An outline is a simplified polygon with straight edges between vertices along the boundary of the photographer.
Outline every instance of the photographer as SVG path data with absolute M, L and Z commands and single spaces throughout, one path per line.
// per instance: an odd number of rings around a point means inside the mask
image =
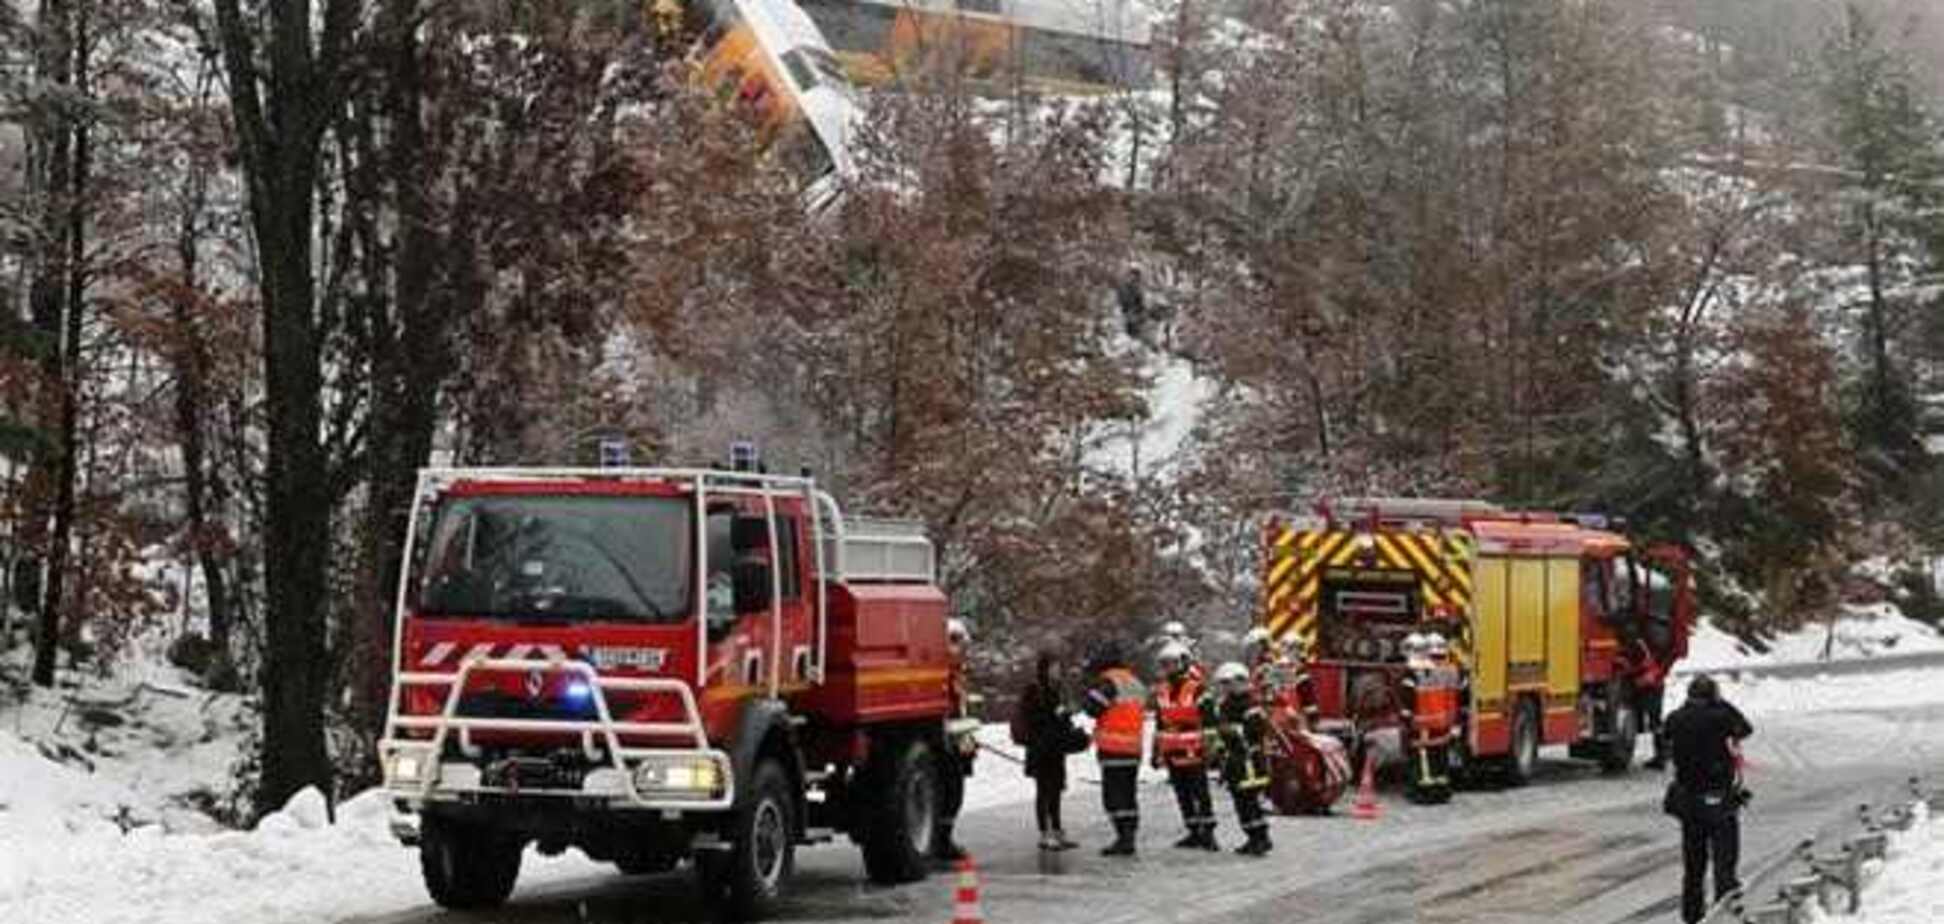
M 1753 733 L 1752 727 L 1740 711 L 1722 699 L 1715 681 L 1700 675 L 1689 684 L 1687 702 L 1666 719 L 1665 732 L 1671 744 L 1676 773 L 1664 799 L 1664 810 L 1681 821 L 1684 869 L 1681 913 L 1686 924 L 1695 924 L 1706 915 L 1704 881 L 1710 857 L 1714 866 L 1715 902 L 1739 888 L 1737 869 L 1740 845 L 1738 811 L 1748 800 L 1748 792 L 1740 785 L 1738 743 Z

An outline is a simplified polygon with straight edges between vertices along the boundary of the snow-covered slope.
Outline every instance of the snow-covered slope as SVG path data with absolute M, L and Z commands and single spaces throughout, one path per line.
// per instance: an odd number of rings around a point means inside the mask
M 398 845 L 386 830 L 387 799 L 375 789 L 340 805 L 335 826 L 327 821 L 323 797 L 313 789 L 300 793 L 281 811 L 264 818 L 254 830 L 172 834 L 156 823 L 124 830 L 113 818 L 133 793 L 112 782 L 46 759 L 12 733 L 0 731 L 0 858 L 0 920 L 62 924 L 201 924 L 208 921 L 269 922 L 300 924 L 406 910 L 427 904 L 414 853 Z M 522 888 L 613 870 L 573 852 L 551 859 L 529 852 L 522 874 Z
M 1904 616 L 1891 604 L 1847 607 L 1848 614 L 1833 625 L 1815 624 L 1772 638 L 1766 652 L 1755 651 L 1740 640 L 1704 621 L 1691 638 L 1688 657 L 1677 667 L 1677 671 L 1712 671 L 1764 665 L 1862 659 L 1886 655 L 1944 651 L 1944 637 L 1931 627 Z
M 1089 459 L 1091 463 L 1127 475 L 1148 478 L 1168 478 L 1178 461 L 1179 451 L 1203 413 L 1203 408 L 1216 392 L 1215 382 L 1198 374 L 1189 360 L 1166 351 L 1152 351 L 1136 346 L 1131 339 L 1126 341 L 1130 348 L 1143 350 L 1143 371 L 1151 382 L 1144 396 L 1150 416 L 1138 426 L 1103 435 Z

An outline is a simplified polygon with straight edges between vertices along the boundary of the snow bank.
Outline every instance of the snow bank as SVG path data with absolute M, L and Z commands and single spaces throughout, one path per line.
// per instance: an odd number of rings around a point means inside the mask
M 133 795 L 127 788 L 47 759 L 9 732 L 0 733 L 0 857 L 0 921 L 193 924 L 214 920 L 256 921 L 300 924 L 403 911 L 427 905 L 414 852 L 397 845 L 387 830 L 385 797 L 373 790 L 340 805 L 336 825 L 325 820 L 323 797 L 313 789 L 297 794 L 284 810 L 266 817 L 254 831 L 171 835 L 155 823 L 123 831 L 116 815 Z M 613 872 L 574 852 L 552 859 L 529 852 L 522 874 L 522 885 Z
M 1863 895 L 1861 915 L 1846 919 L 1862 924 L 1930 924 L 1944 918 L 1944 829 L 1934 823 L 1925 805 L 1919 802 L 1917 820 L 1908 832 L 1892 832 L 1887 856 L 1872 886 L 1868 887 Z
M 1836 676 L 1824 674 L 1806 678 L 1767 678 L 1756 675 L 1740 675 L 1730 672 L 1717 676 L 1723 696 L 1751 717 L 1765 715 L 1800 715 L 1831 712 L 1907 708 L 1944 704 L 1944 668 L 1914 669 Z M 1670 712 L 1685 701 L 1685 683 L 1671 683 L 1666 691 L 1665 708 Z
M 1904 616 L 1895 606 L 1888 603 L 1846 607 L 1847 615 L 1837 620 L 1832 630 L 1828 624 L 1814 624 L 1774 638 L 1767 652 L 1755 652 L 1737 639 L 1704 620 L 1691 637 L 1688 656 L 1676 668 L 1682 671 L 1717 671 L 1753 666 L 1870 658 L 1885 655 L 1944 651 L 1944 637 L 1931 627 Z

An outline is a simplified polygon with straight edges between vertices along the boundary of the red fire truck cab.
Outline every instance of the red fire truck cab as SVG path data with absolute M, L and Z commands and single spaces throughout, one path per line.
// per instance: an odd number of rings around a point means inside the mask
M 598 469 L 429 469 L 421 472 L 398 592 L 392 697 L 381 755 L 396 836 L 419 849 L 425 884 L 437 903 L 454 909 L 493 906 L 508 897 L 528 843 L 549 854 L 574 846 L 629 873 L 665 871 L 690 861 L 707 898 L 746 916 L 764 913 L 778 901 L 798 847 L 844 833 L 861 846 L 867 875 L 882 883 L 923 877 L 945 788 L 963 783 L 949 767 L 954 739 L 970 731 L 955 711 L 945 598 L 935 583 L 933 550 L 919 523 L 849 519 L 811 479 L 717 469 Z

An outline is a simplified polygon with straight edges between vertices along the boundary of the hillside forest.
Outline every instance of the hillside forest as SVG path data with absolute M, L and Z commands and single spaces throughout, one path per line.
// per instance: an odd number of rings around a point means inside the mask
M 690 83 L 695 33 L 634 3 L 398 0 L 38 0 L 0 6 L 0 651 L 15 690 L 112 668 L 148 644 L 261 710 L 260 740 L 236 775 L 260 807 L 309 785 L 344 794 L 373 780 L 404 522 L 420 465 L 592 463 L 599 441 L 625 440 L 636 463 L 707 464 L 748 439 L 775 471 L 810 467 L 850 510 L 922 518 L 941 555 L 941 578 L 995 676 L 1034 646 L 1106 634 L 1138 639 L 1169 618 L 1214 637 L 1240 631 L 1253 612 L 1260 517 L 1336 495 L 1458 496 L 1624 517 L 1631 532 L 1694 547 L 1709 618 L 1750 639 L 1887 599 L 1919 619 L 1943 616 L 1927 566 L 1944 552 L 1944 133 L 1944 24 L 1927 4 L 1876 0 L 1154 0 L 1151 83 L 1084 98 L 996 92 L 938 68 L 871 93 L 838 213 L 806 216 L 794 184 L 736 114 Z

